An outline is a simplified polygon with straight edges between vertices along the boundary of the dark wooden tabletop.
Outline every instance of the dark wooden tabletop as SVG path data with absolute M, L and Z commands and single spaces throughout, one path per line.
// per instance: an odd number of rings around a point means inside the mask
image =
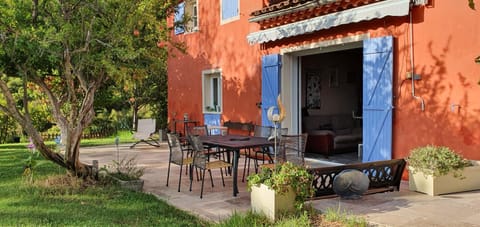
M 235 150 L 249 148 L 267 146 L 274 146 L 274 141 L 268 141 L 267 138 L 261 137 L 250 136 L 234 135 L 223 135 L 225 136 L 217 135 L 210 136 L 201 136 L 200 138 L 204 144 L 208 145 L 213 146 Z

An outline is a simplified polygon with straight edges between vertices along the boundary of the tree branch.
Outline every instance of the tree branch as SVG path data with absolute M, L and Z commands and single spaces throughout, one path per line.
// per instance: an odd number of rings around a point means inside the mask
M 19 123 L 24 124 L 25 122 L 24 116 L 18 111 L 15 100 L 6 83 L 4 80 L 0 79 L 0 88 L 7 103 L 6 106 L 2 106 L 2 109 L 8 114 L 12 117 L 14 117 Z

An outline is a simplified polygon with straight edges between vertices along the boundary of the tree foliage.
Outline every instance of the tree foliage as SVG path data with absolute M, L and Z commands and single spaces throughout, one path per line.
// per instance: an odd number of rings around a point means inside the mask
M 79 145 L 83 130 L 91 123 L 95 115 L 94 106 L 95 97 L 102 85 L 109 84 L 122 85 L 126 87 L 125 91 L 130 91 L 129 86 L 138 83 L 146 83 L 159 78 L 152 76 L 153 69 L 160 76 L 165 69 L 165 60 L 169 48 L 181 48 L 182 44 L 168 42 L 168 35 L 171 29 L 166 26 L 166 18 L 174 12 L 175 1 L 139 0 L 5 0 L 0 2 L 0 68 L 0 110 L 14 118 L 31 138 L 42 155 L 80 176 L 90 176 L 92 167 L 79 162 Z M 45 145 L 36 126 L 32 122 L 32 111 L 33 101 L 44 100 L 44 104 L 48 106 L 56 123 L 60 128 L 65 149 L 65 153 L 58 153 Z M 33 97 L 27 92 L 33 89 L 41 90 L 42 97 Z M 170 45 L 157 45 L 157 43 L 167 43 Z

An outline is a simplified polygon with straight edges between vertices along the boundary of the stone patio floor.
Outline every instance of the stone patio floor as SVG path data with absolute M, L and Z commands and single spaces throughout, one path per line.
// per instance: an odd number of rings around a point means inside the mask
M 212 171 L 215 187 L 211 187 L 208 177 L 205 182 L 203 199 L 200 199 L 200 190 L 201 182 L 194 181 L 192 191 L 189 191 L 189 179 L 187 175 L 182 175 L 181 191 L 177 192 L 180 166 L 171 165 L 170 179 L 168 188 L 166 184 L 169 151 L 167 143 L 163 143 L 160 147 L 155 147 L 145 144 L 139 144 L 130 150 L 130 144 L 120 144 L 117 149 L 115 145 L 81 148 L 81 161 L 88 163 L 98 159 L 100 167 L 109 164 L 118 157 L 135 156 L 138 164 L 146 168 L 145 175 L 141 178 L 145 180 L 144 192 L 154 194 L 159 198 L 176 207 L 208 220 L 218 221 L 228 217 L 235 212 L 247 212 L 250 208 L 250 194 L 247 190 L 246 182 L 241 181 L 243 170 L 243 157 L 239 161 L 239 172 L 238 179 L 239 194 L 234 198 L 232 191 L 232 176 L 225 177 L 226 186 L 222 187 L 220 171 Z M 408 182 L 402 182 L 400 191 L 369 195 L 357 200 L 344 200 L 337 198 L 317 200 L 310 201 L 313 207 L 323 212 L 329 208 L 346 212 L 350 214 L 364 217 L 373 226 L 480 226 L 480 191 L 465 192 L 434 197 L 408 190 Z M 310 162 L 309 165 L 326 164 L 321 162 Z

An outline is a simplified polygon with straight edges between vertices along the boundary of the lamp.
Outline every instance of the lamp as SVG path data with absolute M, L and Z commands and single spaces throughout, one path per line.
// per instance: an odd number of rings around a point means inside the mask
M 268 108 L 267 115 L 268 119 L 274 124 L 274 170 L 276 169 L 277 157 L 277 124 L 282 122 L 286 115 L 286 114 L 285 110 L 280 98 L 280 93 L 277 98 L 277 101 L 279 113 L 277 114 L 272 113 L 274 112 L 275 106 L 272 106 Z

